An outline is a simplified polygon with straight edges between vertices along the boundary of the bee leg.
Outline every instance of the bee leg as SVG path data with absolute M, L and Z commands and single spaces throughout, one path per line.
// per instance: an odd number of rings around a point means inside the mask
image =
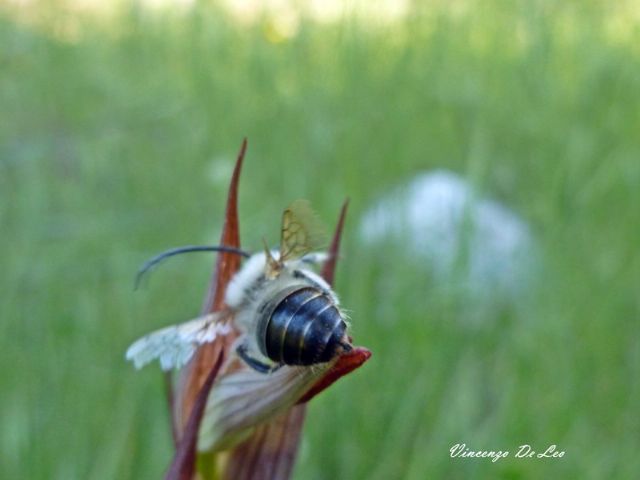
M 253 357 L 247 352 L 247 348 L 244 344 L 240 344 L 236 349 L 236 352 L 238 355 L 245 363 L 258 372 L 266 374 L 274 372 L 280 368 L 282 364 L 269 365 Z

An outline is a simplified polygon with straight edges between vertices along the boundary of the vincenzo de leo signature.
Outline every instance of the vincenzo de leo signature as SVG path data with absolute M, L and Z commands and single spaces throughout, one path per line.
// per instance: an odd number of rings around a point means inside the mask
M 465 443 L 453 445 L 450 449 L 450 458 L 488 458 L 495 462 L 503 458 L 510 456 L 511 452 L 507 450 L 474 450 L 466 446 Z M 512 457 L 525 459 L 528 458 L 541 458 L 557 459 L 562 458 L 566 453 L 560 449 L 554 444 L 549 446 L 545 449 L 541 450 L 534 450 L 532 445 L 524 444 L 517 447 Z

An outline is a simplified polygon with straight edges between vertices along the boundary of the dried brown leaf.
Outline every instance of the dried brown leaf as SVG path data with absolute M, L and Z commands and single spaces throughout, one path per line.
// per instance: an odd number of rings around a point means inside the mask
M 197 435 L 204 413 L 209 391 L 217 376 L 223 361 L 224 357 L 221 351 L 217 360 L 206 379 L 201 391 L 196 399 L 193 410 L 188 421 L 182 438 L 179 443 L 171 465 L 170 466 L 165 477 L 166 480 L 191 480 L 195 471 L 195 466 Z
M 173 431 L 178 433 L 178 448 L 166 477 L 167 480 L 191 480 L 195 467 L 197 437 L 208 395 L 222 365 L 225 355 L 234 339 L 234 335 L 227 335 L 212 343 L 204 346 L 197 351 L 193 359 L 183 371 L 179 383 L 179 387 L 174 397 L 175 401 L 173 412 Z M 224 293 L 228 283 L 240 266 L 240 260 L 238 256 L 226 253 L 220 253 L 216 260 L 213 276 L 203 306 L 203 314 L 221 310 L 224 306 Z M 247 143 L 244 138 L 235 166 L 229 190 L 222 234 L 220 244 L 240 248 L 240 243 L 237 204 L 238 185 Z
M 234 335 L 227 335 L 220 340 L 199 348 L 193 359 L 181 373 L 179 389 L 180 394 L 176 396 L 176 417 L 178 421 L 178 431 L 182 431 L 189 417 L 196 399 L 212 366 L 221 351 L 227 351 L 234 339 Z M 228 283 L 240 267 L 240 257 L 227 253 L 220 253 L 217 257 L 214 269 L 214 273 L 210 283 L 202 310 L 203 314 L 221 310 L 224 305 L 224 294 Z M 244 138 L 235 166 L 230 184 L 223 228 L 219 244 L 240 248 L 239 223 L 237 209 L 238 188 L 240 176 L 247 144 Z

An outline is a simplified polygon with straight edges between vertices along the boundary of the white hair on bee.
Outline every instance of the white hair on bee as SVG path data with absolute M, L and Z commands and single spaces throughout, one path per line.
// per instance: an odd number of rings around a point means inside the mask
M 265 272 L 266 262 L 266 255 L 263 251 L 253 255 L 247 260 L 241 269 L 234 275 L 229 284 L 225 293 L 225 303 L 232 308 L 238 308 L 245 302 L 252 288 L 255 287 L 256 283 Z M 338 304 L 338 299 L 326 281 L 321 276 L 307 269 L 309 265 L 318 265 L 326 261 L 330 256 L 325 252 L 311 252 L 301 258 L 285 262 L 285 264 L 289 270 L 296 269 L 301 272 L 304 272 L 304 277 L 330 295 L 334 301 Z M 270 253 L 275 258 L 279 258 L 279 250 L 273 249 Z
M 228 285 L 225 294 L 225 303 L 232 308 L 238 308 L 245 302 L 248 293 L 248 289 L 256 283 L 260 276 L 264 274 L 266 262 L 266 256 L 264 252 L 260 252 L 251 256 L 242 267 L 242 269 L 235 274 Z
M 302 276 L 315 286 L 322 291 L 332 299 L 336 306 L 339 306 L 339 300 L 335 292 L 331 288 L 330 286 L 321 276 L 314 272 L 306 269 L 301 268 L 294 271 L 294 276 L 298 275 Z
M 299 261 L 306 264 L 317 265 L 321 264 L 327 261 L 331 256 L 326 252 L 312 252 L 303 256 Z

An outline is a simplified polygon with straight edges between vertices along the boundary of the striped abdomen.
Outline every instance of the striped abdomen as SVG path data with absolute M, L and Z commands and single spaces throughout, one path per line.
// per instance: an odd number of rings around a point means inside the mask
M 262 326 L 259 330 L 258 344 L 263 354 L 275 362 L 290 365 L 309 365 L 330 361 L 344 348 L 343 341 L 347 327 L 339 311 L 329 296 L 314 287 L 299 287 L 284 292 L 280 300 L 265 309 Z

